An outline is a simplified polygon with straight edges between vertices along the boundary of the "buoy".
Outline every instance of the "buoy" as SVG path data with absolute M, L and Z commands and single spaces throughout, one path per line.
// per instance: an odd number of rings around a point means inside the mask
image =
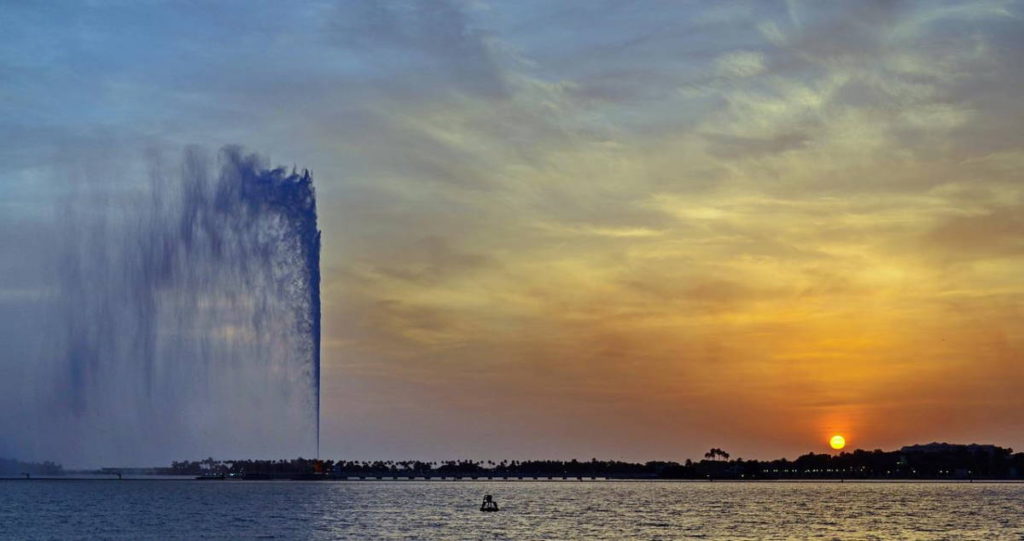
M 495 512 L 499 511 L 498 505 L 493 499 L 491 495 L 485 495 L 479 511 L 486 512 Z

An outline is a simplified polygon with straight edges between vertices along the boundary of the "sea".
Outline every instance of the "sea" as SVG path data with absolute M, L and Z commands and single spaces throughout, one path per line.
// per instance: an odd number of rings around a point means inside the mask
M 124 480 L 0 480 L 0 539 L 25 540 L 186 540 L 205 539 L 512 540 L 843 539 L 967 540 L 1024 539 L 1024 484 L 971 482 L 720 482 L 566 481 L 225 481 L 128 479 Z M 485 494 L 493 495 L 501 511 L 494 513 L 479 512 Z

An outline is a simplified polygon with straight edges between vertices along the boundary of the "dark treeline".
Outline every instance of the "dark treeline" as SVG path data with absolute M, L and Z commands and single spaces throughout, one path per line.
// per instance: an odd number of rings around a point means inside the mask
M 299 459 L 289 460 L 212 460 L 174 462 L 170 468 L 159 469 L 160 474 L 217 475 L 254 479 L 287 477 L 350 478 L 467 478 L 472 479 L 511 478 L 701 479 L 1024 479 L 1024 454 L 992 445 L 963 445 L 935 443 L 904 447 L 898 451 L 860 450 L 832 455 L 809 453 L 792 460 L 782 459 L 768 461 L 733 459 L 723 449 L 711 449 L 700 462 L 687 459 L 683 462 L 659 461 L 636 463 L 592 459 L 588 461 L 568 460 L 487 461 L 459 460 L 429 462 L 419 461 L 360 461 Z

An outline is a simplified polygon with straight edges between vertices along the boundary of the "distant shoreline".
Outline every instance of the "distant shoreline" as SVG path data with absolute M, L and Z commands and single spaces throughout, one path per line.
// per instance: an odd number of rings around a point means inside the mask
M 728 452 L 718 448 L 709 449 L 702 460 L 629 462 L 614 460 L 458 460 L 427 461 L 417 460 L 341 460 L 302 458 L 283 460 L 246 459 L 218 460 L 212 459 L 175 461 L 168 467 L 110 467 L 95 469 L 66 470 L 53 462 L 36 464 L 7 459 L 1 462 L 0 474 L 9 478 L 76 479 L 162 478 L 213 481 L 237 480 L 380 481 L 459 481 L 587 481 L 604 480 L 721 482 L 726 481 L 847 481 L 968 482 L 1024 480 L 1024 453 L 990 444 L 936 443 L 906 446 L 892 451 L 858 449 L 829 454 L 811 452 L 793 459 L 755 460 L 732 458 Z

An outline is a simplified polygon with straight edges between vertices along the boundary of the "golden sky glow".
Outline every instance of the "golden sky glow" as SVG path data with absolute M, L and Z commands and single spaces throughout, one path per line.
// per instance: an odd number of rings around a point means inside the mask
M 608 50 L 593 44 L 571 46 L 572 54 L 520 49 L 529 60 L 501 72 L 508 93 L 500 98 L 453 96 L 401 114 L 378 111 L 377 123 L 402 142 L 394 147 L 358 147 L 389 163 L 397 153 L 412 166 L 367 172 L 353 199 L 339 201 L 333 223 L 341 233 L 330 281 L 331 357 L 338 371 L 374 385 L 374 392 L 404 391 L 399 403 L 362 405 L 371 417 L 390 417 L 394 406 L 409 423 L 426 424 L 485 454 L 494 446 L 523 455 L 699 456 L 699 449 L 721 444 L 739 456 L 774 456 L 811 450 L 837 431 L 856 433 L 858 447 L 888 447 L 930 440 L 991 441 L 1020 446 L 1022 367 L 1022 154 L 1020 133 L 1003 119 L 1022 112 L 1007 85 L 1020 79 L 1019 65 L 999 51 L 1021 15 L 998 3 L 819 11 L 794 1 L 779 13 L 766 14 L 734 5 L 678 15 L 679 33 L 706 25 L 736 28 L 736 36 L 651 37 L 657 44 Z M 398 427 L 388 436 L 413 449 L 412 437 Z

